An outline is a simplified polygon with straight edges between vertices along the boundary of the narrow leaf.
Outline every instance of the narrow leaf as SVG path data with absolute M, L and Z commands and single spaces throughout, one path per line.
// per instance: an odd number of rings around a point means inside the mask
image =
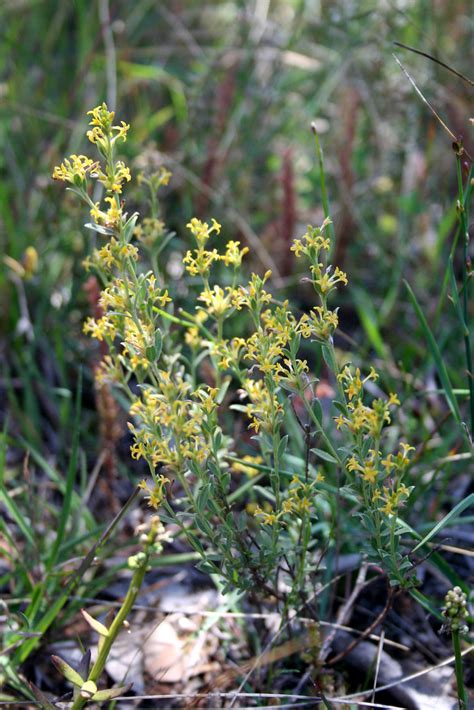
M 386 347 L 382 336 L 380 332 L 378 315 L 373 302 L 368 293 L 360 289 L 351 288 L 351 290 L 359 319 L 370 343 L 379 357 L 383 359 L 387 359 L 388 355 Z
M 29 686 L 32 692 L 36 699 L 40 704 L 41 710 L 56 710 L 55 706 L 51 703 L 41 690 L 35 686 L 32 682 L 29 682 Z
M 133 683 L 128 684 L 128 685 L 112 689 L 98 691 L 93 695 L 92 700 L 96 702 L 102 702 L 107 701 L 120 696 L 124 694 L 129 691 L 132 687 Z
M 432 529 L 412 550 L 413 554 L 430 540 L 441 530 L 448 525 L 452 518 L 464 511 L 467 507 L 474 506 L 474 492 L 462 500 L 443 518 Z
M 102 623 L 95 619 L 85 610 L 81 608 L 81 613 L 84 618 L 91 628 L 95 630 L 99 635 L 106 637 L 109 635 L 109 630 Z
M 322 459 L 326 461 L 334 464 L 338 464 L 338 460 L 335 457 L 323 450 L 318 448 L 313 448 L 312 447 L 311 452 L 316 454 L 318 458 Z
M 463 332 L 463 337 L 469 337 L 469 332 L 464 317 L 458 291 L 453 265 L 453 260 L 451 254 L 449 257 L 448 266 L 451 284 L 452 299 L 458 319 L 461 325 Z
M 74 685 L 78 687 L 82 687 L 85 682 L 81 677 L 77 671 L 72 668 L 69 664 L 58 656 L 52 654 L 51 659 L 53 663 L 62 675 Z
M 443 387 L 445 396 L 452 413 L 458 423 L 461 424 L 461 417 L 457 401 L 452 389 L 448 374 L 440 351 L 437 343 L 431 331 L 424 315 L 419 305 L 415 295 L 408 283 L 404 281 L 410 299 L 414 308 L 419 321 L 438 372 L 439 377 Z

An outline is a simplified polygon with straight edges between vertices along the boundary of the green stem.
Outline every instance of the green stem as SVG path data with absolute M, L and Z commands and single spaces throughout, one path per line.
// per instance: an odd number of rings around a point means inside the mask
M 311 123 L 311 128 L 314 136 L 316 153 L 319 165 L 321 194 L 324 214 L 325 218 L 330 217 L 329 201 L 326 186 L 324 161 L 324 157 L 315 123 Z M 329 227 L 331 238 L 331 245 L 333 249 L 336 241 L 334 226 L 331 221 Z
M 455 658 L 455 671 L 457 688 L 458 702 L 458 706 L 459 710 L 467 710 L 468 706 L 468 698 L 464 684 L 461 648 L 459 630 L 452 630 L 452 641 Z
M 99 651 L 98 656 L 90 671 L 87 680 L 96 683 L 100 678 L 105 667 L 109 653 L 119 633 L 122 629 L 123 625 L 135 602 L 141 587 L 148 567 L 150 554 L 155 537 L 155 533 L 150 533 L 149 539 L 145 549 L 145 556 L 143 561 L 134 573 L 127 593 L 120 609 L 108 630 L 108 634 L 104 639 Z M 81 710 L 89 699 L 83 697 L 79 694 L 75 699 L 71 710 Z
M 470 399 L 471 436 L 474 436 L 474 375 L 472 363 L 472 354 L 468 318 L 469 320 L 469 279 L 471 274 L 469 267 L 469 233 L 466 220 L 466 210 L 467 206 L 464 205 L 464 189 L 462 177 L 461 159 L 457 153 L 456 158 L 458 189 L 459 213 L 459 218 L 461 230 L 461 235 L 463 239 L 463 278 L 462 299 L 463 315 L 466 331 L 464 338 L 467 372 L 468 384 Z
M 308 401 L 305 396 L 304 391 L 300 391 L 299 393 L 303 402 L 304 406 L 312 420 L 319 434 L 325 443 L 328 449 L 331 454 L 338 462 L 338 464 L 342 466 L 342 460 L 322 426 Z

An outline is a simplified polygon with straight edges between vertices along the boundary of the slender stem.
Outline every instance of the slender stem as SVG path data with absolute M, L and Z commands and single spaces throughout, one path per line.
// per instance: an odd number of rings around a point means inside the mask
M 320 172 L 320 183 L 323 208 L 325 218 L 330 217 L 329 201 L 326 186 L 324 160 L 323 151 L 319 140 L 319 136 L 317 130 L 316 125 L 313 121 L 311 127 L 315 140 L 315 146 Z M 329 227 L 331 238 L 331 245 L 333 249 L 336 241 L 334 226 L 331 221 Z
M 334 447 L 332 443 L 318 419 L 311 406 L 305 396 L 304 391 L 300 391 L 299 393 L 302 399 L 304 406 L 312 420 L 319 434 L 324 441 L 329 451 L 334 458 L 338 461 L 339 465 L 342 465 L 342 461 L 340 456 Z
M 149 540 L 145 548 L 145 555 L 140 565 L 134 573 L 127 593 L 119 611 L 108 630 L 108 635 L 104 639 L 99 651 L 98 656 L 91 669 L 87 680 L 97 683 L 104 669 L 111 649 L 123 625 L 135 602 L 143 582 L 147 569 L 155 535 L 152 531 L 149 536 Z M 72 710 L 81 710 L 88 701 L 88 698 L 85 698 L 79 694 L 74 701 L 72 706 Z
M 457 688 L 458 702 L 458 706 L 459 710 L 467 710 L 468 706 L 468 698 L 464 684 L 461 648 L 459 630 L 452 630 L 452 640 L 455 659 L 455 671 Z
M 472 354 L 468 318 L 469 320 L 469 280 L 471 275 L 471 271 L 469 257 L 469 233 L 466 220 L 466 208 L 464 204 L 464 190 L 462 177 L 461 158 L 457 153 L 456 158 L 458 189 L 458 199 L 459 219 L 463 244 L 463 276 L 462 301 L 463 315 L 466 331 L 464 338 L 467 371 L 467 375 L 470 400 L 471 436 L 474 436 L 474 375 L 472 363 Z

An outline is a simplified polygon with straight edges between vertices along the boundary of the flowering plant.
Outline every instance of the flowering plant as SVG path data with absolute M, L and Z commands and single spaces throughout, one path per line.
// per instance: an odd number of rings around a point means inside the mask
M 331 246 L 327 218 L 319 228 L 311 226 L 291 247 L 296 257 L 307 261 L 316 303 L 308 312 L 296 316 L 287 301 L 278 302 L 269 289 L 271 271 L 242 282 L 242 262 L 249 249 L 232 240 L 219 249 L 221 226 L 214 218 L 210 224 L 194 218 L 186 225 L 194 243 L 182 259 L 189 277 L 199 284 L 193 309 L 181 310 L 173 302 L 160 268 L 148 269 L 142 256 L 158 242 L 170 238 L 156 212 L 139 224 L 137 213 L 127 214 L 121 191 L 131 179 L 130 169 L 117 157 L 118 146 L 127 139 L 128 124 L 115 125 L 115 115 L 103 104 L 89 112 L 92 118 L 88 138 L 98 148 L 98 160 L 75 154 L 54 169 L 53 178 L 64 181 L 88 205 L 92 222 L 86 225 L 108 240 L 86 259 L 85 268 L 95 272 L 101 283 L 101 316 L 85 320 L 84 331 L 108 346 L 96 375 L 99 382 L 113 385 L 129 402 L 132 457 L 147 463 L 148 475 L 140 484 L 152 508 L 160 510 L 164 520 L 173 521 L 201 557 L 200 568 L 221 578 L 225 587 L 284 598 L 286 608 L 296 598 L 305 601 L 312 588 L 312 578 L 330 537 L 331 500 L 336 494 L 362 521 L 366 553 L 383 566 L 393 584 L 410 585 L 407 572 L 412 563 L 400 551 L 401 532 L 399 512 L 412 490 L 404 483 L 414 448 L 403 441 L 386 451 L 385 430 L 399 401 L 397 394 L 371 396 L 378 375 L 372 366 L 366 374 L 348 364 L 341 365 L 332 339 L 338 324 L 338 312 L 329 303 L 338 286 L 347 284 L 346 274 L 327 262 Z M 316 388 L 317 378 L 307 360 L 300 357 L 302 349 L 320 352 L 333 377 L 337 392 L 333 416 L 325 416 Z M 164 168 L 139 182 L 148 186 L 156 209 L 157 191 L 171 176 Z M 96 202 L 90 197 L 92 181 L 101 183 L 106 196 Z M 246 335 L 233 336 L 235 322 L 244 316 Z M 251 434 L 242 445 L 236 433 L 246 426 Z M 200 368 L 206 360 L 210 366 L 206 380 Z M 314 437 L 321 441 L 319 448 L 311 448 Z M 246 495 L 246 507 L 235 504 Z M 218 264 L 224 271 L 216 278 Z

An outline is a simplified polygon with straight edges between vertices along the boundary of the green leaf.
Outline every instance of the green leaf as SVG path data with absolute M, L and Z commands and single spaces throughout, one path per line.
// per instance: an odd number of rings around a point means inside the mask
M 278 447 L 278 459 L 281 461 L 287 447 L 289 437 L 287 436 L 289 435 L 285 435 L 280 441 Z
M 78 687 L 82 687 L 85 683 L 84 679 L 80 676 L 78 672 L 72 668 L 69 664 L 58 656 L 52 654 L 51 658 L 52 662 L 63 676 L 74 685 Z
M 452 299 L 458 319 L 462 328 L 464 337 L 469 337 L 469 330 L 466 324 L 463 313 L 462 307 L 460 301 L 459 296 L 453 265 L 453 260 L 451 254 L 448 263 L 448 267 L 450 278 L 451 283 Z
M 323 413 L 321 404 L 318 398 L 315 397 L 312 402 L 311 407 L 312 405 L 312 410 L 316 419 L 319 423 L 321 423 L 323 418 Z
M 115 232 L 111 229 L 94 223 L 87 223 L 83 226 L 86 228 L 99 233 L 106 236 L 113 236 Z
M 215 565 L 211 562 L 207 560 L 202 560 L 196 564 L 196 566 L 199 570 L 208 574 L 219 574 L 220 571 L 216 565 Z
M 124 694 L 129 691 L 132 687 L 134 683 L 129 683 L 128 685 L 112 689 L 98 691 L 92 696 L 92 701 L 99 702 L 104 702 L 120 696 Z
M 325 361 L 331 371 L 335 373 L 338 371 L 337 364 L 335 360 L 333 350 L 326 345 L 322 345 L 322 354 Z
M 430 351 L 435 363 L 448 405 L 456 421 L 461 425 L 461 417 L 457 401 L 452 389 L 448 374 L 440 351 L 437 343 L 431 331 L 424 315 L 419 305 L 415 295 L 408 283 L 404 281 L 410 299 L 414 308 L 422 329 L 424 335 L 427 341 Z
M 385 360 L 388 356 L 388 352 L 379 329 L 378 316 L 371 298 L 368 293 L 360 289 L 352 288 L 351 292 L 354 298 L 355 306 L 362 326 L 370 343 L 379 357 Z
M 85 610 L 81 608 L 81 613 L 83 617 L 92 629 L 96 631 L 100 636 L 106 637 L 109 635 L 109 631 L 106 626 L 105 626 L 100 622 L 94 618 Z
M 208 538 L 212 539 L 214 532 L 205 518 L 196 516 L 195 520 L 195 524 L 198 529 Z
M 162 351 L 162 336 L 161 331 L 157 328 L 155 335 L 155 343 L 156 359 L 159 359 L 160 356 Z
M 435 536 L 438 532 L 448 525 L 451 519 L 462 512 L 471 505 L 474 506 L 474 492 L 460 502 L 443 518 L 439 521 L 425 537 L 413 548 L 412 553 L 416 552 L 419 549 Z
M 34 546 L 34 541 L 32 533 L 23 516 L 12 497 L 9 494 L 4 484 L 4 476 L 6 465 L 7 437 L 6 433 L 8 422 L 6 420 L 3 432 L 0 435 L 0 498 L 11 517 L 15 522 L 30 545 Z
M 209 486 L 204 484 L 200 489 L 196 497 L 195 502 L 196 508 L 199 513 L 203 513 L 207 505 L 209 497 Z
M 317 457 L 326 461 L 334 464 L 338 464 L 338 462 L 336 458 L 330 454 L 323 450 L 318 448 L 313 448 L 312 447 L 311 452 L 317 455 Z
M 347 415 L 347 408 L 345 404 L 340 402 L 337 400 L 333 400 L 333 404 L 337 411 L 338 411 L 345 416 Z
M 205 555 L 205 552 L 203 547 L 201 543 L 197 537 L 192 533 L 188 531 L 187 530 L 186 535 L 186 536 L 189 542 L 194 549 L 203 556 Z
M 231 382 L 231 378 L 230 377 L 226 377 L 223 381 L 219 390 L 216 398 L 216 402 L 220 405 L 223 402 L 228 389 Z
M 441 621 L 444 621 L 444 618 L 438 609 L 432 605 L 430 601 L 422 593 L 415 589 L 410 589 L 410 595 L 436 618 Z

